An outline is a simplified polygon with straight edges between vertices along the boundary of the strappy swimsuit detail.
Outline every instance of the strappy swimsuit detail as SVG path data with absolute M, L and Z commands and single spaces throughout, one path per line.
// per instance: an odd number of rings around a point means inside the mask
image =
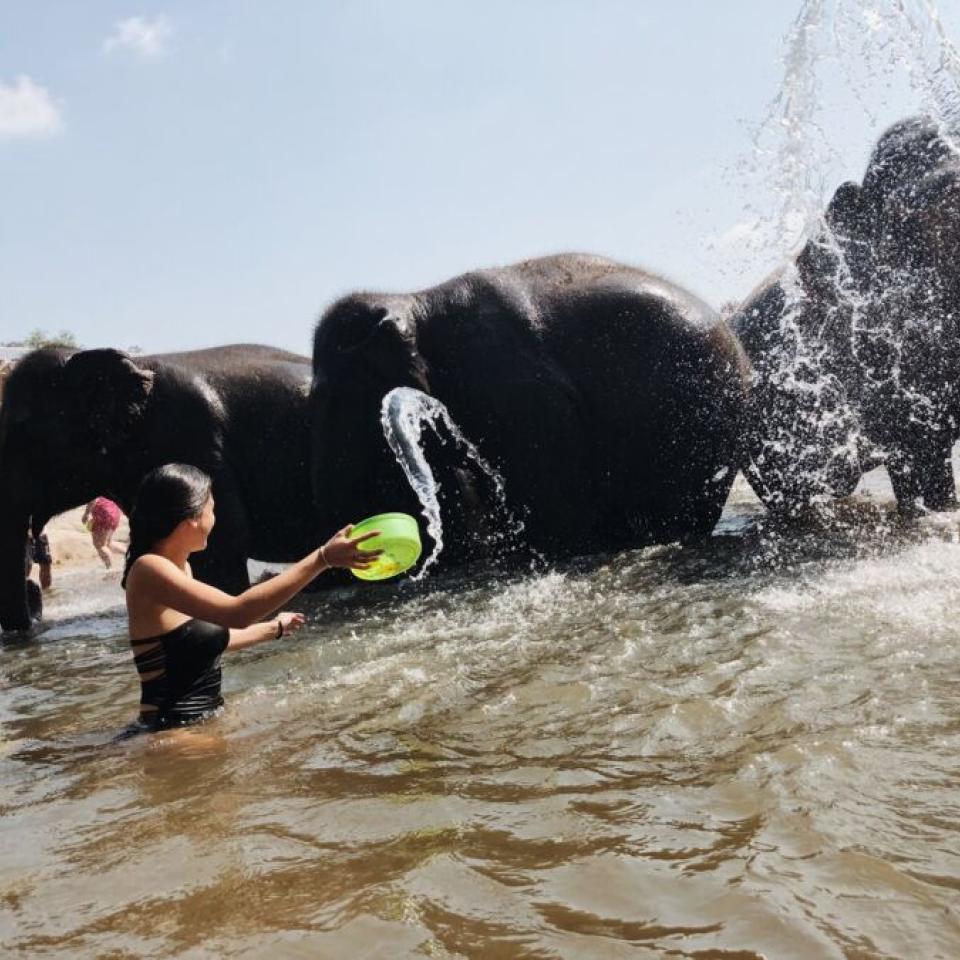
M 152 731 L 194 723 L 222 705 L 220 658 L 229 641 L 229 629 L 205 621 L 190 619 L 167 633 L 154 637 L 130 642 L 141 683 L 140 722 Z

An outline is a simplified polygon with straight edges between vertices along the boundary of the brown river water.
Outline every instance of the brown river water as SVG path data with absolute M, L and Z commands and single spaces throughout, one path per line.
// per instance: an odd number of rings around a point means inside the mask
M 389 589 L 364 584 L 302 601 L 310 623 L 298 636 L 224 658 L 226 709 L 176 747 L 148 737 L 110 743 L 135 712 L 138 695 L 116 575 L 68 572 L 48 603 L 48 630 L 37 640 L 3 643 L 0 656 L 0 956 L 33 958 L 754 957 L 958 957 L 960 943 L 960 515 L 944 515 L 902 527 L 885 516 L 882 474 L 839 529 L 776 535 L 763 531 L 762 511 L 739 483 L 714 541 L 705 548 L 661 547 L 580 561 L 554 570 L 508 574 L 482 569 Z

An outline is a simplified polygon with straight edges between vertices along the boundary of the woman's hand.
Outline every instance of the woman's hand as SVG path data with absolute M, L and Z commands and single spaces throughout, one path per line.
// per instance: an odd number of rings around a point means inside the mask
M 296 632 L 304 625 L 305 619 L 303 614 L 297 612 L 281 611 L 271 620 L 254 624 L 245 628 L 230 628 L 227 649 L 233 651 L 281 638 Z
M 354 539 L 349 538 L 353 525 L 347 525 L 325 543 L 321 549 L 321 556 L 328 566 L 364 570 L 378 557 L 382 554 L 382 550 L 361 551 L 357 545 L 379 535 L 380 531 L 375 530 L 364 534 Z
M 294 633 L 301 629 L 305 622 L 305 618 L 303 614 L 298 612 L 282 611 L 276 616 L 282 627 L 282 637 Z

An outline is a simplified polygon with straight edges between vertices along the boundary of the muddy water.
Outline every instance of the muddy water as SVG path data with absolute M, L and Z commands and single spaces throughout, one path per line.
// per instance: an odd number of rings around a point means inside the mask
M 135 712 L 137 695 L 116 580 L 101 573 L 65 576 L 50 604 L 50 628 L 39 640 L 0 648 L 0 954 L 12 957 L 866 957 L 954 957 L 960 954 L 960 516 L 948 515 L 901 528 L 873 506 L 887 495 L 878 481 L 847 529 L 778 537 L 763 530 L 758 506 L 739 488 L 711 545 L 703 549 L 655 548 L 544 571 L 506 574 L 485 570 L 392 591 L 364 585 L 306 603 L 310 626 L 296 637 L 225 658 L 226 711 L 175 747 L 147 738 L 108 743 Z

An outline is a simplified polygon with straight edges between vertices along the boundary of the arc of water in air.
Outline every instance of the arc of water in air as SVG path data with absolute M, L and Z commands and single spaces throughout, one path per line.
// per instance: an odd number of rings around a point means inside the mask
M 427 529 L 436 546 L 414 579 L 421 579 L 437 559 L 443 548 L 443 530 L 438 493 L 439 487 L 432 469 L 423 452 L 421 444 L 422 430 L 425 424 L 436 431 L 441 422 L 455 442 L 464 448 L 468 458 L 474 462 L 493 484 L 497 502 L 507 520 L 507 535 L 515 535 L 522 531 L 523 523 L 514 519 L 506 505 L 506 493 L 504 480 L 463 433 L 443 403 L 436 398 L 410 387 L 398 387 L 388 392 L 381 402 L 381 424 L 387 441 L 422 506 L 422 512 L 427 522 Z

